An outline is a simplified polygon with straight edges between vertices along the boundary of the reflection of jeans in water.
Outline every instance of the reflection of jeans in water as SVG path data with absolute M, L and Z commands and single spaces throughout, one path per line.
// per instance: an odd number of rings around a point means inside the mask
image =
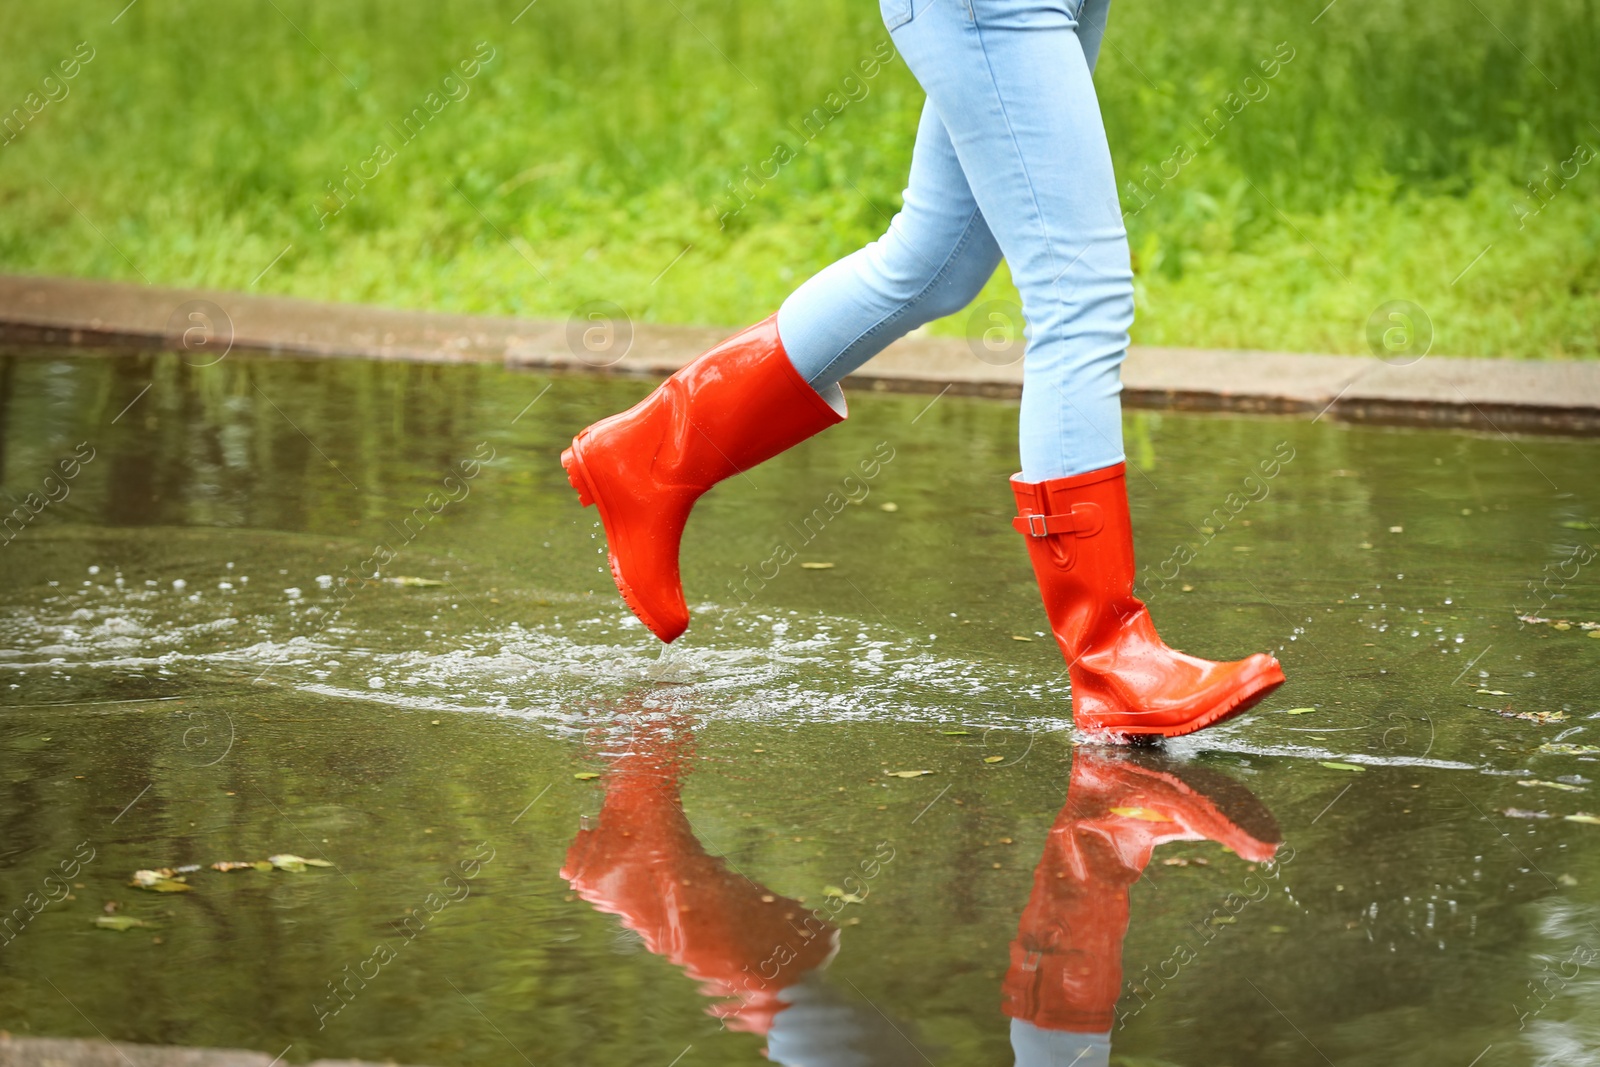
M 1011 1024 L 1011 1040 L 1015 1057 L 1015 1067 L 1108 1067 L 1111 1047 L 1109 1034 L 1046 1030 L 1022 1020 L 1012 1019 Z
M 933 1049 L 913 1042 L 915 1031 L 908 1023 L 894 1023 L 870 1003 L 841 994 L 825 983 L 817 972 L 810 972 L 803 980 L 782 990 L 780 997 L 787 1005 L 775 1015 L 768 1037 L 768 1059 L 785 1067 L 923 1067 Z
M 910 329 L 959 310 L 975 297 L 1004 254 L 1019 290 L 1029 330 L 1019 431 L 1023 477 L 1031 482 L 1095 470 L 1122 460 L 1119 371 L 1133 314 L 1132 273 L 1111 160 L 1091 75 L 1106 22 L 1109 0 L 879 0 L 883 16 L 898 50 L 927 93 L 902 209 L 881 239 L 823 270 L 793 293 L 779 310 L 779 332 L 798 371 L 816 388 L 824 391 Z

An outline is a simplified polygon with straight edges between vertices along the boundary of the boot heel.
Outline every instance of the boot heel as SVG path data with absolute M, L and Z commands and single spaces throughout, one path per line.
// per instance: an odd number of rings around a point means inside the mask
M 577 493 L 581 506 L 586 508 L 592 506 L 594 501 L 586 486 L 579 469 L 578 461 L 574 448 L 568 447 L 561 455 L 561 463 L 567 474 L 569 482 Z

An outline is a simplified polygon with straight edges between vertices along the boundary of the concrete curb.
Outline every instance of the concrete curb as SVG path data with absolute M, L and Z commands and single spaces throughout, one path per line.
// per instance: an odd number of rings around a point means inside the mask
M 0 1067 L 273 1067 L 280 1061 L 263 1053 L 233 1049 L 161 1046 L 99 1040 L 16 1037 L 0 1032 Z M 381 1067 L 364 1061 L 317 1059 L 305 1067 Z
M 0 344 L 185 348 L 185 330 L 193 327 L 191 350 L 215 353 L 225 349 L 306 356 L 445 362 L 500 362 L 509 366 L 657 377 L 668 375 L 730 331 L 714 328 L 615 323 L 560 322 L 410 311 L 247 294 L 164 288 L 85 279 L 0 276 Z M 1556 362 L 1430 357 L 1402 367 L 1376 358 L 1134 346 L 1123 368 L 1125 404 L 1147 408 L 1311 414 L 1314 419 L 1544 433 L 1600 435 L 1600 362 Z M 1018 397 L 1023 383 L 1020 349 L 984 361 L 961 339 L 908 336 L 850 377 L 854 385 L 886 390 Z

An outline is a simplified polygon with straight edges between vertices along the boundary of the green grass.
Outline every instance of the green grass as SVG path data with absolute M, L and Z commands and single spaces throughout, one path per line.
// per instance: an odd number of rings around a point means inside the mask
M 922 94 L 899 59 L 866 78 L 859 68 L 887 38 L 869 0 L 635 3 L 538 0 L 517 16 L 524 0 L 408 5 L 361 2 L 142 0 L 112 22 L 123 0 L 19 6 L 0 26 L 0 118 L 26 103 L 55 65 L 87 40 L 95 57 L 0 150 L 0 270 L 74 274 L 438 309 L 564 317 L 585 301 L 610 299 L 641 320 L 738 324 L 766 314 L 809 273 L 877 236 L 898 205 Z M 1367 318 L 1387 300 L 1414 300 L 1432 319 L 1435 353 L 1559 358 L 1600 353 L 1600 21 L 1593 0 L 1402 0 L 1382 5 L 1268 0 L 1149 0 L 1115 7 L 1097 81 L 1123 189 L 1139 287 L 1138 343 L 1365 352 Z M 408 144 L 394 130 L 482 42 L 494 53 Z M 326 225 L 327 190 L 384 142 L 394 154 Z M 729 189 L 782 145 L 795 156 L 729 220 Z M 812 138 L 797 131 L 833 92 L 844 107 Z M 1568 181 L 1546 183 L 1542 211 L 1531 190 L 1567 162 Z M 1149 177 L 1173 159 L 1187 160 L 1168 181 Z M 1003 270 L 986 296 L 1011 293 Z M 1269 80 L 1258 65 L 1277 56 L 1281 65 Z M 933 329 L 961 333 L 961 315 Z

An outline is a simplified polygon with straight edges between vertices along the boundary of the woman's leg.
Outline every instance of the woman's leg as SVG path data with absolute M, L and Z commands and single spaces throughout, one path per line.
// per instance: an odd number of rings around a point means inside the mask
M 1068 663 L 1076 725 L 1115 737 L 1182 735 L 1250 706 L 1284 680 L 1277 661 L 1265 654 L 1218 664 L 1165 647 L 1133 589 L 1134 557 L 1121 445 L 1120 374 L 1133 313 L 1132 275 L 1111 160 L 1089 69 L 1107 14 L 1102 0 L 880 0 L 894 40 L 940 117 L 978 208 L 995 236 L 1022 296 L 1029 331 L 1019 432 L 1023 472 L 1011 481 L 1020 514 L 1013 524 L 1024 534 L 1055 637 Z
M 903 206 L 882 238 L 829 266 L 798 288 L 778 310 L 778 325 L 785 349 L 800 375 L 820 393 L 827 390 L 901 336 L 927 322 L 959 311 L 977 295 L 997 267 L 1001 253 L 972 195 L 948 135 L 931 101 L 922 112 Z
M 1029 331 L 1019 431 L 1023 479 L 1041 481 L 1104 468 L 1122 460 L 1119 372 L 1133 315 L 1132 274 L 1111 161 L 1085 46 L 1096 52 L 1106 13 L 1105 3 L 1080 0 L 883 0 L 882 7 L 896 44 L 936 110 L 976 203 L 1004 254 L 1021 295 Z

